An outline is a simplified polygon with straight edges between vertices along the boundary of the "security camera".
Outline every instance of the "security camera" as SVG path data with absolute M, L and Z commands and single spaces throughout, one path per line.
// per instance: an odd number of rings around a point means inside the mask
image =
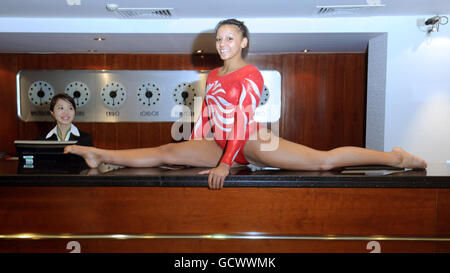
M 438 23 L 439 23 L 439 22 L 441 18 L 440 16 L 435 16 L 433 17 L 432 17 L 428 19 L 425 21 L 425 25 L 434 25 Z

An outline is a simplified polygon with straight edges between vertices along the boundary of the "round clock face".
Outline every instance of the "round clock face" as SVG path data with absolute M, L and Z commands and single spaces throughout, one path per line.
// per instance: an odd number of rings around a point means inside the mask
M 67 94 L 73 98 L 77 107 L 81 107 L 88 103 L 88 102 L 90 98 L 90 91 L 87 85 L 83 83 L 78 81 L 75 81 L 70 83 L 66 86 L 65 93 Z
M 270 95 L 269 89 L 264 85 L 258 106 L 262 106 L 266 104 L 269 99 Z
M 139 103 L 140 103 L 146 106 L 151 106 L 155 105 L 160 101 L 161 91 L 159 87 L 156 84 L 148 82 L 149 83 L 144 83 L 139 86 L 137 94 L 138 99 Z
M 42 81 L 34 81 L 30 86 L 28 90 L 28 96 L 30 101 L 34 104 L 38 106 L 41 106 L 49 104 L 51 100 L 55 93 L 53 88 L 48 82 Z
M 177 86 L 173 92 L 173 98 L 175 102 L 179 105 L 193 106 L 194 100 L 194 99 L 197 95 L 197 90 L 196 92 L 195 86 L 188 83 L 182 83 L 178 85 Z
M 101 93 L 101 97 L 104 104 L 106 106 L 109 108 L 117 108 L 119 107 L 125 102 L 126 98 L 126 90 L 123 86 L 122 84 L 115 82 L 110 82 L 103 87 Z

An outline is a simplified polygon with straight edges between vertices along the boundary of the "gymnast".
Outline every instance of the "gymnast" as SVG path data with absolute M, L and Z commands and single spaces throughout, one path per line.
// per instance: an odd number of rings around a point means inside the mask
M 233 19 L 220 21 L 216 27 L 216 48 L 224 66 L 212 70 L 207 77 L 205 97 L 202 104 L 202 111 L 194 126 L 190 140 L 178 143 L 172 143 L 158 147 L 120 150 L 110 150 L 74 145 L 66 147 L 65 152 L 81 155 L 92 169 L 103 163 L 114 164 L 131 167 L 155 167 L 165 164 L 211 168 L 198 173 L 208 175 L 208 185 L 210 189 L 221 189 L 231 168 L 249 164 L 262 167 L 267 166 L 290 170 L 328 170 L 339 167 L 372 164 L 406 168 L 426 168 L 426 161 L 396 146 L 391 152 L 384 152 L 357 147 L 341 147 L 327 151 L 316 150 L 281 138 L 271 131 L 253 120 L 254 111 L 259 102 L 264 80 L 257 68 L 243 61 L 249 49 L 249 32 L 243 22 Z M 275 142 L 277 145 L 271 149 L 262 148 Z

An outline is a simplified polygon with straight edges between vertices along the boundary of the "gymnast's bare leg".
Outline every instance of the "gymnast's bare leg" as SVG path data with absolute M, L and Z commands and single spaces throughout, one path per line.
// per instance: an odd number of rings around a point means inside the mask
M 258 166 L 269 166 L 292 170 L 330 170 L 338 167 L 364 165 L 386 165 L 395 167 L 410 168 L 426 168 L 427 164 L 424 160 L 416 156 L 410 154 L 401 148 L 397 147 L 390 152 L 384 152 L 357 147 L 342 147 L 326 151 L 317 150 L 278 137 L 269 130 L 264 128 L 259 130 L 256 137 L 251 138 L 246 144 L 244 148 L 244 153 L 248 161 Z M 277 146 L 272 151 L 264 151 L 261 145 L 267 145 L 274 142 Z
M 163 164 L 186 165 L 197 167 L 216 167 L 223 153 L 222 149 L 212 140 L 200 139 L 202 140 L 193 140 L 177 143 L 173 143 L 152 148 L 129 149 L 119 150 L 109 150 L 92 147 L 74 145 L 66 147 L 65 152 L 79 155 L 83 157 L 90 168 L 97 168 L 101 163 L 105 163 L 133 167 L 156 167 Z

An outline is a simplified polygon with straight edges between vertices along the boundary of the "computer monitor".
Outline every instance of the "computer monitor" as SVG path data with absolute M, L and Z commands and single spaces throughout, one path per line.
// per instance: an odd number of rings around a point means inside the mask
M 19 162 L 18 172 L 23 173 L 76 173 L 87 168 L 88 167 L 83 158 L 77 155 L 69 154 L 64 154 L 64 148 L 68 145 L 72 145 L 77 143 L 77 141 L 52 141 L 30 140 L 17 140 L 14 142 Z

